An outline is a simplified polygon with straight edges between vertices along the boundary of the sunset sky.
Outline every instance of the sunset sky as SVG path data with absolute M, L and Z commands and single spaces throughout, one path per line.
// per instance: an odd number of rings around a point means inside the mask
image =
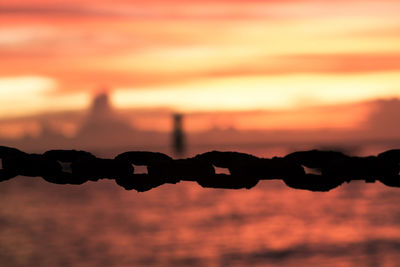
M 183 112 L 207 112 L 222 111 L 247 112 L 255 110 L 267 110 L 279 112 L 325 106 L 343 105 L 378 99 L 387 99 L 400 96 L 400 0 L 355 0 L 323 1 L 317 0 L 251 1 L 182 1 L 176 0 L 154 1 L 103 0 L 69 1 L 30 0 L 26 1 L 0 1 L 0 118 L 4 119 L 63 110 L 77 110 L 87 108 L 94 93 L 105 87 L 109 89 L 112 102 L 117 108 L 163 108 Z M 353 116 L 355 122 L 362 113 L 357 107 L 355 112 L 339 112 L 346 123 Z M 307 111 L 302 119 L 315 124 L 325 120 L 310 120 L 314 115 Z

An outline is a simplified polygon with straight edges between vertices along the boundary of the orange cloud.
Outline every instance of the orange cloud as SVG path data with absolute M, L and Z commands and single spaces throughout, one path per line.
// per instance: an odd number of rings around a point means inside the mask
M 125 99 L 126 103 L 121 105 L 139 105 L 147 108 L 160 105 L 178 109 L 184 107 L 203 109 L 237 109 L 299 107 L 304 101 L 297 100 L 308 98 L 312 104 L 333 104 L 399 95 L 400 82 L 397 78 L 400 65 L 400 38 L 395 30 L 400 26 L 400 21 L 397 12 L 400 4 L 395 1 L 307 1 L 152 1 L 148 2 L 119 0 L 113 1 L 71 1 L 67 4 L 42 0 L 6 2 L 0 4 L 0 58 L 0 78 L 36 76 L 53 80 L 58 85 L 49 93 L 39 95 L 36 112 L 52 111 L 52 97 L 65 98 L 63 108 L 80 108 L 86 100 L 70 101 L 71 95 L 79 92 L 84 95 L 102 85 L 109 85 L 117 89 L 118 94 L 126 94 L 127 90 L 138 90 L 132 93 L 137 100 Z M 185 90 L 186 103 L 174 98 L 179 90 Z M 7 109 L 12 107 L 0 99 L 0 104 Z M 32 108 L 24 108 L 21 112 L 32 112 Z M 213 88 L 205 93 L 201 91 L 205 88 Z

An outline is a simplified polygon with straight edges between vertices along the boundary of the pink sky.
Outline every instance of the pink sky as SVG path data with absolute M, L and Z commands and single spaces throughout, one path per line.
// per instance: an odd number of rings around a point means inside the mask
M 400 16 L 400 2 L 387 0 L 309 1 L 118 1 L 9 1 L 0 3 L 0 117 L 4 119 L 57 111 L 84 109 L 88 106 L 94 92 L 105 86 L 110 88 L 112 103 L 119 108 L 138 108 L 142 109 L 165 108 L 187 113 L 223 111 L 244 112 L 263 110 L 287 112 L 319 106 L 335 106 L 400 96 Z M 359 122 L 367 112 L 351 111 L 344 114 L 339 112 L 333 120 L 334 111 L 328 116 L 334 126 L 349 125 L 348 121 Z M 300 121 L 306 121 L 310 127 L 317 127 L 324 120 L 315 112 L 303 112 Z M 293 116 L 280 125 L 296 124 L 300 117 Z M 266 120 L 257 120 L 255 115 L 252 120 L 255 128 L 262 127 Z

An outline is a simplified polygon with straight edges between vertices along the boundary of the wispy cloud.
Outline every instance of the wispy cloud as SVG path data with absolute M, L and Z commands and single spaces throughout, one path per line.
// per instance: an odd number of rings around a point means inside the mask
M 386 97 L 399 91 L 400 81 L 391 74 L 400 72 L 400 38 L 397 32 L 400 22 L 397 12 L 400 3 L 395 1 L 357 0 L 328 2 L 319 0 L 281 1 L 153 1 L 149 2 L 117 0 L 109 1 L 86 1 L 72 0 L 65 3 L 42 0 L 8 1 L 0 4 L 0 76 L 19 77 L 34 74 L 41 77 L 47 77 L 59 83 L 53 94 L 67 97 L 71 93 L 86 93 L 103 84 L 118 88 L 129 88 L 138 93 L 147 92 L 148 96 L 140 95 L 141 103 L 129 102 L 123 105 L 167 105 L 171 107 L 205 108 L 250 108 L 291 106 L 300 104 L 292 99 L 282 98 L 282 90 L 299 95 L 299 90 L 321 102 L 368 99 L 374 97 Z M 184 87 L 187 92 L 182 103 L 178 93 Z M 213 88 L 214 96 L 209 92 L 204 96 L 201 88 Z M 331 88 L 337 92 L 332 97 L 325 88 Z M 227 95 L 225 104 L 220 104 L 222 95 Z M 229 88 L 236 88 L 230 97 L 227 92 Z M 52 108 L 51 102 L 39 108 Z M 307 81 L 299 80 L 298 76 L 309 77 Z M 236 90 L 239 83 L 243 90 Z M 158 97 L 165 94 L 164 101 Z M 289 84 L 286 79 L 294 79 Z
M 294 19 L 314 17 L 326 18 L 329 17 L 356 17 L 360 15 L 374 17 L 383 15 L 396 17 L 399 5 L 396 1 L 386 0 L 377 1 L 373 0 L 359 1 L 355 0 L 345 1 L 301 0 L 294 0 L 278 1 L 274 0 L 264 1 L 255 0 L 243 1 L 228 1 L 224 0 L 212 1 L 177 1 L 173 0 L 159 1 L 109 1 L 105 0 L 95 1 L 86 1 L 83 3 L 80 1 L 68 1 L 68 3 L 62 3 L 43 0 L 45 1 L 11 3 L 0 3 L 0 14 L 44 16 L 98 17 L 108 17 L 162 19 L 276 19 Z
M 347 103 L 383 97 L 387 98 L 400 96 L 400 91 L 398 87 L 400 80 L 399 72 L 379 73 L 366 76 L 362 74 L 356 75 L 326 75 L 316 74 L 273 76 L 261 76 L 233 77 L 226 79 L 212 79 L 194 83 L 189 83 L 179 86 L 162 87 L 145 90 L 141 90 L 125 88 L 118 88 L 114 96 L 115 103 L 121 107 L 135 106 L 140 107 L 158 107 L 162 106 L 173 107 L 184 111 L 203 110 L 243 110 L 266 109 L 290 109 L 301 106 L 312 106 L 318 104 L 324 104 Z
M 83 92 L 77 92 L 61 97 L 51 95 L 51 92 L 57 89 L 57 82 L 51 78 L 39 76 L 18 76 L 14 77 L 0 77 L 0 117 L 12 117 L 40 113 L 46 110 L 50 111 L 81 108 L 87 105 L 89 101 L 89 96 Z
M 51 3 L 47 5 L 31 5 L 13 6 L 11 5 L 0 7 L 0 14 L 17 15 L 26 15 L 49 16 L 58 16 L 81 17 L 120 17 L 141 18 L 146 17 L 150 18 L 152 17 L 151 13 L 147 12 L 145 10 L 136 8 L 132 6 L 127 6 L 123 8 L 109 7 L 99 7 L 76 5 L 52 5 Z

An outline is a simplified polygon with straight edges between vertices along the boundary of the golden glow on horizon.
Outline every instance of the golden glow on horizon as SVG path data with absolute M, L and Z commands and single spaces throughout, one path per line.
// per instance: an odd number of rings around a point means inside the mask
M 57 84 L 53 79 L 39 76 L 23 76 L 19 77 L 0 77 L 0 97 L 2 104 L 0 107 L 0 118 L 23 116 L 24 115 L 31 115 L 43 112 L 45 106 L 45 111 L 58 111 L 68 109 L 74 109 L 86 107 L 89 102 L 89 97 L 86 92 L 75 93 L 64 97 L 51 95 L 56 91 Z
M 20 76 L 18 77 L 0 77 L 0 96 L 2 100 L 9 100 L 10 98 L 27 97 L 27 94 L 38 95 L 43 92 L 56 88 L 56 82 L 50 78 L 34 76 Z
M 122 108 L 133 107 L 157 107 L 161 106 L 173 108 L 183 111 L 211 110 L 244 110 L 267 109 L 291 109 L 301 106 L 328 105 L 353 102 L 378 98 L 385 98 L 400 97 L 400 88 L 395 85 L 400 84 L 400 72 L 378 73 L 367 75 L 360 74 L 356 75 L 283 75 L 267 77 L 254 76 L 211 80 L 174 87 L 149 89 L 137 89 L 117 88 L 113 94 L 113 101 L 116 106 Z

